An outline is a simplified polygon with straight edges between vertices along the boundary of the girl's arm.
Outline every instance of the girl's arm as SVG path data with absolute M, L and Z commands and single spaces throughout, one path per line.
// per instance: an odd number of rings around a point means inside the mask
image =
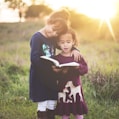
M 36 67 L 40 67 L 41 63 L 40 65 L 40 56 L 42 51 L 41 50 L 41 39 L 40 41 L 39 37 L 37 33 L 33 35 L 30 42 L 31 51 L 30 52 L 30 58 L 32 65 L 34 65 Z
M 83 75 L 87 73 L 88 71 L 88 67 L 87 63 L 83 57 L 81 55 L 80 58 L 79 63 L 80 65 L 78 70 L 80 75 Z
M 80 59 L 81 55 L 78 49 L 74 48 L 72 50 L 71 56 L 73 56 L 75 61 L 78 62 Z

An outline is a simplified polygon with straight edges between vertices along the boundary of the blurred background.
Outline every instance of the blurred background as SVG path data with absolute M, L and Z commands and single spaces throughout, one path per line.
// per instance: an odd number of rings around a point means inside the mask
M 64 0 L 57 1 L 51 0 L 1 0 L 0 3 L 0 21 L 1 23 L 10 22 L 20 22 L 33 21 L 37 21 L 43 19 L 48 15 L 54 10 L 55 10 L 59 9 L 63 7 L 68 8 L 71 14 L 71 19 L 72 27 L 74 27 L 74 28 L 82 31 L 87 32 L 87 36 L 89 40 L 90 39 L 90 35 L 89 34 L 93 34 L 93 38 L 92 35 L 91 36 L 92 38 L 105 39 L 111 39 L 115 41 L 118 41 L 119 37 L 119 32 L 118 28 L 119 22 L 119 0 L 72 0 L 74 1 Z M 89 29 L 91 30 L 87 31 L 87 27 L 91 28 Z

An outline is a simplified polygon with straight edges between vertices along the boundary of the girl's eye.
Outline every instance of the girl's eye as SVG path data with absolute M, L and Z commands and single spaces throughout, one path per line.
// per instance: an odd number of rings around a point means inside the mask
M 64 42 L 61 42 L 62 45 Z
M 70 43 L 72 41 L 67 41 L 67 43 Z
M 56 31 L 56 29 L 54 28 L 51 29 L 54 31 Z
M 57 31 L 57 28 L 55 27 L 52 28 L 53 31 Z

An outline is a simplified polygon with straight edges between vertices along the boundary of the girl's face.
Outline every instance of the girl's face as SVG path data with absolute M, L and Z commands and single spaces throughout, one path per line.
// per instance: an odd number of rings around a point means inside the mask
M 49 38 L 56 37 L 60 34 L 61 30 L 62 29 L 58 29 L 57 25 L 53 24 L 50 24 L 46 26 L 45 31 L 46 37 Z
M 61 35 L 59 38 L 58 44 L 63 53 L 68 53 L 66 54 L 71 53 L 71 50 L 74 44 L 74 41 L 72 37 L 72 34 L 68 33 Z

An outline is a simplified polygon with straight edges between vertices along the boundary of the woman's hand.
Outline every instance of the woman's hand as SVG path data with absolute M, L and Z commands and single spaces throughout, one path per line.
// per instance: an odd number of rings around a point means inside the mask
M 72 56 L 74 56 L 74 60 L 77 62 L 79 61 L 81 56 L 79 51 L 77 49 L 73 49 L 71 55 Z

